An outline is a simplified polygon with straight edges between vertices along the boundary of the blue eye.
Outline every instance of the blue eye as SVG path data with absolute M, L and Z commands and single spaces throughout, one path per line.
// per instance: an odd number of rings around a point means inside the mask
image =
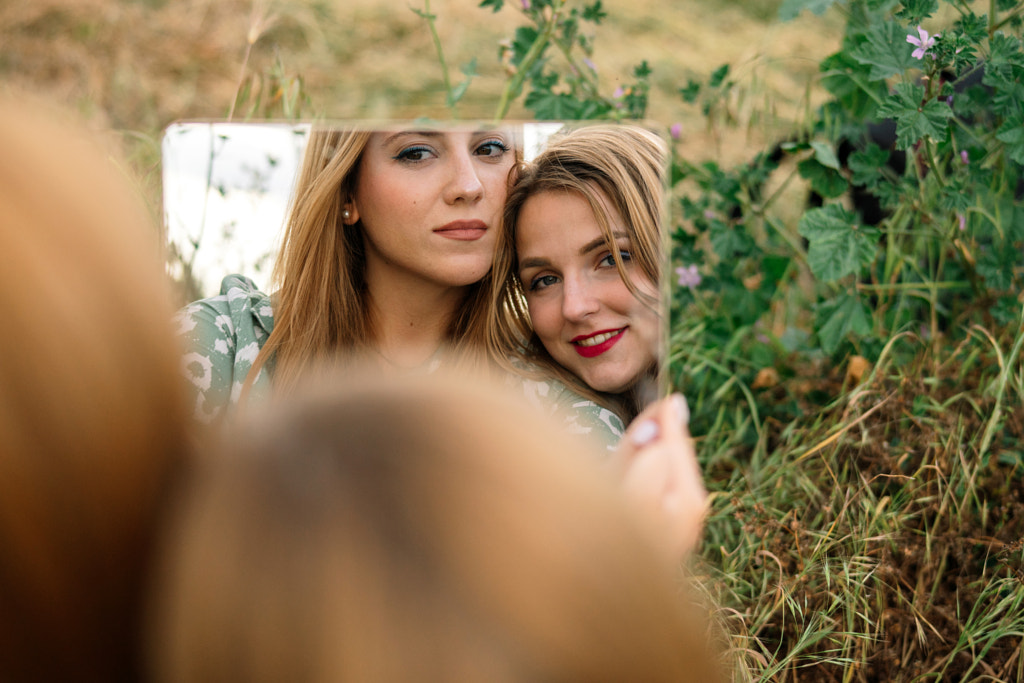
M 416 162 L 424 160 L 434 153 L 429 147 L 423 146 L 412 146 L 401 150 L 393 159 L 400 161 Z
M 558 279 L 556 276 L 550 275 L 543 275 L 532 280 L 529 287 L 529 291 L 538 291 L 557 283 Z
M 616 267 L 615 259 L 613 254 L 609 253 L 600 260 L 599 265 L 612 267 Z M 620 250 L 619 254 L 623 263 L 627 263 L 631 261 L 631 254 L 625 250 Z
M 494 157 L 500 157 L 512 149 L 502 141 L 498 139 L 493 139 L 486 141 L 477 147 L 476 152 L 479 156 Z

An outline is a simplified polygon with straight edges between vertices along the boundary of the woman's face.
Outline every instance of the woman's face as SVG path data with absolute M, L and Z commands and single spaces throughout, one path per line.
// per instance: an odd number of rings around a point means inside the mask
M 519 214 L 516 239 L 519 275 L 524 288 L 534 331 L 554 360 L 575 374 L 594 390 L 618 394 L 628 390 L 655 361 L 660 333 L 660 318 L 655 307 L 635 297 L 622 279 L 595 215 L 586 199 L 579 193 L 568 191 L 545 191 L 526 200 Z M 622 217 L 609 205 L 604 196 L 599 194 L 627 274 L 640 292 L 656 297 L 657 287 L 630 258 L 631 245 L 628 231 Z
M 365 238 L 368 282 L 380 277 L 394 277 L 452 287 L 466 286 L 481 280 L 490 269 L 501 210 L 506 197 L 509 172 L 515 161 L 512 135 L 508 130 L 426 131 L 379 132 L 372 134 L 361 158 L 349 222 L 360 220 Z

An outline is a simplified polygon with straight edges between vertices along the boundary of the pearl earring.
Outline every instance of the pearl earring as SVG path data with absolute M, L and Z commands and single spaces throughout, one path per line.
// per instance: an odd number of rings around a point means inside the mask
M 343 220 L 347 222 L 351 219 L 351 211 L 348 209 L 344 209 L 342 213 Z

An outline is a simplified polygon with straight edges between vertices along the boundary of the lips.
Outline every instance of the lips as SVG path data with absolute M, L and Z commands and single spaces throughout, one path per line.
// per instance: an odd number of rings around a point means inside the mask
M 487 231 L 487 224 L 480 220 L 460 220 L 453 221 L 434 230 L 434 233 L 446 238 L 461 241 L 474 241 L 480 239 Z
M 627 327 L 616 329 L 604 330 L 588 335 L 581 335 L 571 340 L 574 350 L 581 356 L 585 358 L 594 358 L 604 353 L 610 349 L 621 339 L 627 328 Z

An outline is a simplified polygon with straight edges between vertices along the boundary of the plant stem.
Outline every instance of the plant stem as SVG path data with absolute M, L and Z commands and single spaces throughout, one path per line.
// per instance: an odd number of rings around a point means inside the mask
M 239 94 L 241 90 L 251 53 L 253 42 L 247 40 L 246 49 L 240 69 L 233 100 L 226 119 L 231 122 Z
M 424 0 L 424 10 L 420 14 L 427 22 L 441 68 L 442 77 L 446 95 L 446 102 L 454 114 L 456 110 L 457 104 L 454 100 L 450 79 L 449 72 L 443 50 L 442 44 L 436 29 L 436 16 L 431 13 L 430 6 L 430 0 Z
M 518 66 L 515 74 L 509 79 L 502 93 L 494 119 L 500 121 L 506 116 L 513 100 L 520 92 L 526 75 L 541 56 L 550 41 L 558 24 L 561 12 L 565 5 L 566 0 L 559 0 L 558 7 L 554 10 L 550 19 L 546 20 L 541 31 Z

